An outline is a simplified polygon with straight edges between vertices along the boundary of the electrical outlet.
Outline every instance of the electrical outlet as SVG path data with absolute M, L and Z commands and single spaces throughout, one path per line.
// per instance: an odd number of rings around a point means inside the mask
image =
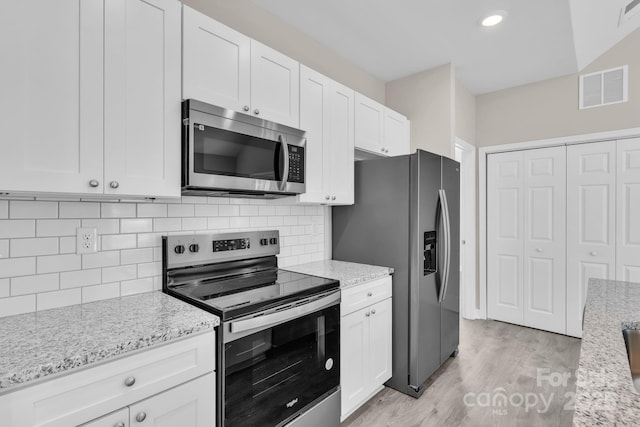
M 97 252 L 97 228 L 92 228 L 81 227 L 77 228 L 76 253 L 81 254 L 93 253 Z

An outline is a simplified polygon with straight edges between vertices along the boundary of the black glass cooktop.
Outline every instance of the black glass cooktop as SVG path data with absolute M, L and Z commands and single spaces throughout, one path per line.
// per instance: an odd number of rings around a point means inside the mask
M 212 275 L 202 270 L 192 272 L 188 271 L 169 277 L 167 288 L 170 293 L 189 301 L 219 316 L 224 321 L 271 308 L 313 295 L 339 288 L 339 282 L 335 280 L 288 271 L 272 267 L 267 268 L 247 269 L 243 272 L 228 273 L 216 271 Z

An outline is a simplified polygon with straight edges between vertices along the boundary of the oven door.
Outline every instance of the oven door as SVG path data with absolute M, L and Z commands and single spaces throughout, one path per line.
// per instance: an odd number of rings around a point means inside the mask
M 338 302 L 327 307 L 265 328 L 254 328 L 247 331 L 242 323 L 238 321 L 240 332 L 231 333 L 234 321 L 222 326 L 229 331 L 224 340 L 224 379 L 223 423 L 224 427 L 247 426 L 279 426 L 285 424 L 338 389 L 340 376 L 339 367 L 339 320 L 340 312 Z M 338 412 L 335 419 L 339 420 Z
M 191 189 L 203 189 L 294 194 L 304 193 L 305 189 L 304 173 L 306 140 L 302 137 L 280 130 L 278 125 L 272 124 L 272 129 L 266 128 L 225 117 L 192 110 L 189 115 L 187 133 L 188 142 L 184 147 L 188 150 L 187 157 L 188 161 L 185 187 Z

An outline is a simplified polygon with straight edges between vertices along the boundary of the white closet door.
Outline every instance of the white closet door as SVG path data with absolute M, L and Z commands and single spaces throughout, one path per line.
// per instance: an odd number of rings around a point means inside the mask
M 567 147 L 567 323 L 567 335 L 582 336 L 582 318 L 589 278 L 615 279 L 615 220 L 616 180 L 616 141 L 574 145 Z
M 617 211 L 616 280 L 640 282 L 640 137 L 635 139 L 621 140 L 617 142 Z
M 487 258 L 488 268 L 487 280 L 488 284 L 488 318 L 521 324 L 523 320 L 523 226 L 523 178 L 524 152 L 508 152 L 488 155 L 488 208 L 487 216 L 488 254 Z
M 559 333 L 566 333 L 566 297 L 565 256 L 566 234 L 565 220 L 566 216 L 566 147 L 554 147 L 525 151 L 524 208 L 524 279 L 523 283 L 524 305 L 524 325 Z

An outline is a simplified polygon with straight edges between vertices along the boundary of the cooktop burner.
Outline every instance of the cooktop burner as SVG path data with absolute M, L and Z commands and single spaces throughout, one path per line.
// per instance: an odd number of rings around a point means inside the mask
M 219 316 L 224 321 L 291 303 L 304 298 L 339 288 L 339 281 L 289 271 L 277 268 L 277 259 L 275 255 L 279 252 L 279 236 L 277 231 L 224 234 L 169 236 L 163 238 L 164 279 L 163 288 L 164 292 L 196 305 Z M 199 250 L 187 252 L 185 248 L 196 248 Z M 225 249 L 219 250 L 223 244 Z

